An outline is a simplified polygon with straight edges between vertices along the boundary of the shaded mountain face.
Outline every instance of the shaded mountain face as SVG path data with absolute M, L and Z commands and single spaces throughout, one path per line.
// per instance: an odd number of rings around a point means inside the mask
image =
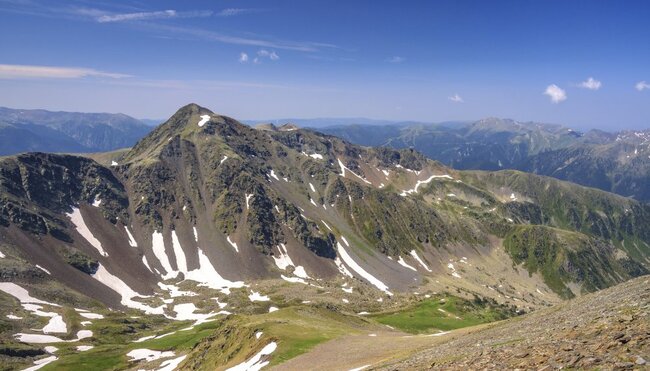
M 268 278 L 308 285 L 345 278 L 360 282 L 368 293 L 390 300 L 393 295 L 429 284 L 487 291 L 507 281 L 513 296 L 520 295 L 543 302 L 551 297 L 565 298 L 603 288 L 648 272 L 650 249 L 650 207 L 627 198 L 549 178 L 513 171 L 490 172 L 453 170 L 413 150 L 363 147 L 330 136 L 289 126 L 258 130 L 193 104 L 181 109 L 108 167 L 78 156 L 31 153 L 0 159 L 0 246 L 4 279 L 33 284 L 50 278 L 83 295 L 114 307 L 129 307 L 160 314 L 173 310 L 160 293 L 170 286 L 188 281 L 225 294 Z M 540 286 L 548 297 L 536 296 Z M 47 270 L 47 276 L 37 270 L 35 264 Z
M 92 152 L 107 151 L 131 146 L 149 132 L 151 128 L 134 118 L 121 114 L 92 113 L 54 112 L 42 110 L 19 110 L 0 107 L 0 156 L 33 151 L 60 152 Z
M 627 131 L 613 134 L 595 130 L 583 134 L 557 125 L 533 123 L 521 123 L 511 120 L 489 118 L 461 127 L 447 127 L 443 125 L 425 124 L 379 126 L 357 125 L 326 127 L 319 130 L 362 145 L 387 146 L 394 148 L 413 148 L 431 158 L 458 169 L 496 170 L 505 169 L 516 169 L 554 177 L 645 201 L 650 200 L 648 183 L 650 179 L 650 131 Z

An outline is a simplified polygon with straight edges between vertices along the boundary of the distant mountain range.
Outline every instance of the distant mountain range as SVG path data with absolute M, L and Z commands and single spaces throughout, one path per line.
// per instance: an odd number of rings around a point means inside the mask
M 524 123 L 506 119 L 488 118 L 469 124 L 452 126 L 443 124 L 370 125 L 362 124 L 347 124 L 317 128 L 322 132 L 337 136 L 353 143 L 369 146 L 386 146 L 396 148 L 413 148 L 432 158 L 457 169 L 498 170 L 503 169 L 513 169 L 550 176 L 646 201 L 650 199 L 650 130 L 626 131 L 611 133 L 595 130 L 583 133 L 558 125 L 529 122 Z
M 43 110 L 27 110 L 13 109 L 0 107 L 0 155 L 7 155 L 25 152 L 37 151 L 44 152 L 94 152 L 107 151 L 132 146 L 141 138 L 153 129 L 139 120 L 123 114 L 62 112 L 54 112 Z
M 54 362 L 48 367 L 60 369 L 87 369 L 89 364 L 109 365 L 99 369 L 128 369 L 144 366 L 139 354 L 159 356 L 183 369 L 248 369 L 254 354 L 266 348 L 265 358 L 282 363 L 324 341 L 355 333 L 368 340 L 392 335 L 390 342 L 416 350 L 412 343 L 444 335 L 442 331 L 502 319 L 611 286 L 650 272 L 650 204 L 547 177 L 510 170 L 498 171 L 454 170 L 411 149 L 360 146 L 323 133 L 288 125 L 264 125 L 254 128 L 190 103 L 127 150 L 91 155 L 28 153 L 0 158 L 0 356 L 10 369 L 23 369 L 35 362 Z M 556 127 L 556 136 L 525 148 L 542 148 L 573 136 Z M 361 351 L 375 348 L 370 341 Z M 310 369 L 309 364 L 291 369 Z

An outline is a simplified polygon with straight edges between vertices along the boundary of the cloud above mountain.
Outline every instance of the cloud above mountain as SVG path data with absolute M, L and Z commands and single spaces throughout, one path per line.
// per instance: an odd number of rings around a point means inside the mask
M 567 99 L 566 91 L 554 84 L 550 84 L 546 89 L 544 93 L 546 95 L 550 97 L 552 103 L 559 103 Z
M 597 80 L 596 81 L 593 77 L 589 77 L 588 79 L 584 81 L 579 84 L 579 87 L 591 90 L 598 90 L 600 89 L 602 85 L 601 81 Z

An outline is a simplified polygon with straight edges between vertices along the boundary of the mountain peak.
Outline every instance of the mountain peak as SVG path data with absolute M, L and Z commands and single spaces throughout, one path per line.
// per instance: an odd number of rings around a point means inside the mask
M 177 111 L 172 117 L 179 114 L 214 114 L 214 112 L 210 111 L 210 110 L 195 103 L 190 103 L 186 105 L 181 107 Z

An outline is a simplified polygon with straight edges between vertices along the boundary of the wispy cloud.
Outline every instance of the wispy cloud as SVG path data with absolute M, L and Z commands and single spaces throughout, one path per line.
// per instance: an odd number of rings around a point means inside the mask
M 198 28 L 166 24 L 156 21 L 167 19 L 219 16 L 232 16 L 249 12 L 263 11 L 259 9 L 251 9 L 229 8 L 216 13 L 209 10 L 180 11 L 176 10 L 146 11 L 134 10 L 130 7 L 125 10 L 119 11 L 114 10 L 117 5 L 113 6 L 113 3 L 102 5 L 112 8 L 112 10 L 75 6 L 53 6 L 48 2 L 41 2 L 37 0 L 17 0 L 15 4 L 7 3 L 6 8 L 0 0 L 0 12 L 9 12 L 34 16 L 81 21 L 91 20 L 100 23 L 130 23 L 137 24 L 139 28 L 160 34 L 168 34 L 160 36 L 180 35 L 210 41 L 230 44 L 306 52 L 316 52 L 326 49 L 338 49 L 339 46 L 327 43 L 308 41 L 297 41 L 277 39 L 271 37 L 246 34 L 242 36 L 235 36 Z M 94 5 L 98 2 L 89 2 Z
M 403 63 L 405 60 L 405 58 L 398 56 L 394 56 L 385 60 L 387 61 L 385 62 L 396 64 Z
M 550 97 L 552 103 L 559 103 L 567 99 L 566 91 L 562 89 L 558 86 L 554 84 L 550 84 L 546 89 L 544 93 L 546 95 Z
M 0 79 L 44 78 L 67 79 L 75 79 L 87 77 L 103 77 L 115 79 L 130 77 L 130 75 L 118 73 L 114 73 L 99 71 L 94 69 L 86 68 L 47 66 L 21 65 L 14 65 L 0 64 Z
M 138 21 L 173 18 L 185 18 L 208 17 L 214 13 L 208 10 L 199 10 L 179 12 L 175 10 L 165 10 L 161 11 L 141 12 L 104 15 L 95 18 L 100 23 L 119 22 Z
M 650 83 L 648 83 L 645 81 L 639 81 L 635 86 L 635 87 L 638 91 L 642 91 L 648 89 L 650 89 Z
M 220 11 L 215 14 L 216 16 L 227 17 L 235 16 L 243 14 L 255 12 L 257 11 L 256 9 L 234 8 L 227 8 Z
M 140 26 L 148 27 L 153 31 L 165 32 L 190 36 L 204 40 L 239 45 L 252 46 L 304 52 L 316 52 L 324 48 L 339 48 L 335 45 L 306 41 L 296 41 L 272 39 L 266 39 L 255 37 L 243 37 L 227 35 L 217 32 L 196 28 L 175 26 L 149 22 L 143 22 Z
M 456 103 L 464 103 L 464 101 L 462 97 L 457 94 L 452 95 L 454 96 L 449 96 L 448 99 L 453 102 Z
M 249 57 L 247 53 L 243 52 L 241 52 L 239 58 L 239 62 L 242 63 L 247 63 L 249 61 Z
M 589 77 L 588 79 L 582 82 L 578 85 L 579 87 L 591 90 L 599 90 L 602 85 L 601 81 L 597 80 L 596 81 L 593 77 Z

